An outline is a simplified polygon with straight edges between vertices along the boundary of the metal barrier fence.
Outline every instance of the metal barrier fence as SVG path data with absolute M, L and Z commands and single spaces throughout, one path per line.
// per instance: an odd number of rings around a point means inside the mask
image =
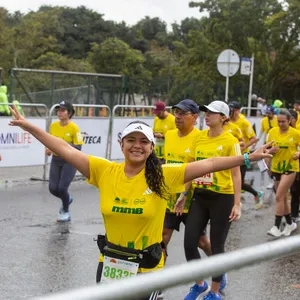
M 167 268 L 161 271 L 154 272 L 108 284 L 102 284 L 98 286 L 93 286 L 49 296 L 34 298 L 34 300 L 116 300 L 120 299 L 124 300 L 139 296 L 144 296 L 155 290 L 161 290 L 181 284 L 188 283 L 192 281 L 206 278 L 210 276 L 215 276 L 229 271 L 238 269 L 275 258 L 285 256 L 296 253 L 300 251 L 300 235 L 262 244 L 227 253 L 210 257 L 203 260 L 192 261 L 178 266 Z
M 143 120 L 152 127 L 154 123 L 154 115 L 152 114 L 153 106 L 121 105 L 116 105 L 111 112 L 109 107 L 105 105 L 87 104 L 73 104 L 76 111 L 74 119 L 82 132 L 85 143 L 83 147 L 83 151 L 89 154 L 106 158 L 113 160 L 123 160 L 123 155 L 119 146 L 120 134 L 126 125 L 137 119 Z M 17 138 L 24 135 L 23 131 L 19 128 L 15 127 L 10 127 L 7 125 L 10 117 L 1 117 L 0 119 L 2 132 L 0 136 L 0 151 L 7 153 L 1 163 L 0 167 L 33 166 L 39 166 L 43 167 L 43 173 L 42 178 L 30 176 L 33 179 L 41 180 L 46 180 L 46 170 L 48 158 L 45 154 L 42 145 L 38 143 L 34 138 L 30 140 L 37 144 L 35 146 L 42 158 L 37 160 L 32 151 L 28 151 L 34 146 L 27 147 L 28 156 L 31 152 L 31 160 L 26 158 L 20 151 L 16 156 L 11 153 L 12 146 L 4 145 L 7 139 L 7 135 L 15 134 Z M 49 112 L 46 105 L 37 103 L 31 104 L 20 103 L 19 106 L 23 108 L 26 116 L 30 115 L 34 116 L 34 121 L 38 125 L 38 120 L 46 122 L 46 126 L 42 123 L 38 126 L 48 131 L 50 124 L 54 117 L 52 115 L 56 104 L 52 106 Z M 261 118 L 251 117 L 247 119 L 256 129 L 260 128 Z M 203 112 L 199 117 L 195 126 L 201 129 L 206 129 Z M 13 149 L 16 154 L 16 148 L 21 148 L 20 143 Z M 6 159 L 9 155 L 11 157 L 10 161 Z M 167 107 L 168 111 L 171 111 L 171 107 Z M 259 147 L 262 143 L 262 139 L 258 145 Z M 18 160 L 14 159 L 17 155 Z

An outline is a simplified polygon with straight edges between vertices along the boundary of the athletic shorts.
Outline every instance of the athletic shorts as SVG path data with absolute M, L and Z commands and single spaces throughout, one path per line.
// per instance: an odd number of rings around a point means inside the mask
M 166 211 L 164 222 L 164 228 L 175 230 L 179 232 L 180 230 L 180 225 L 181 223 L 186 224 L 186 221 L 188 213 L 183 213 L 182 215 L 178 215 L 178 216 L 174 213 L 172 213 L 168 211 Z M 202 236 L 206 235 L 206 229 L 201 233 L 201 237 Z
M 283 173 L 272 172 L 272 179 L 275 181 L 280 181 L 281 177 L 281 175 L 289 175 L 295 173 L 294 171 L 286 171 Z

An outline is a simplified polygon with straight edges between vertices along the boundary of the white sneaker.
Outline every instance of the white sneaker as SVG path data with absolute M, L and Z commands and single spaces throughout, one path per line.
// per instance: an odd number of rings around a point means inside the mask
M 282 235 L 286 236 L 290 236 L 292 232 L 296 230 L 297 228 L 297 224 L 293 222 L 292 223 L 291 225 L 287 224 L 285 226 L 284 230 L 282 231 Z
M 60 214 L 59 215 L 57 219 L 57 222 L 69 222 L 71 220 L 71 216 L 70 212 L 64 212 Z
M 275 237 L 279 237 L 283 234 L 282 233 L 278 228 L 278 227 L 274 225 L 267 233 L 267 234 Z
M 269 189 L 273 189 L 274 187 L 274 183 L 271 183 L 265 188 Z
M 298 223 L 300 221 L 300 217 L 296 217 L 294 218 L 292 217 L 293 222 Z

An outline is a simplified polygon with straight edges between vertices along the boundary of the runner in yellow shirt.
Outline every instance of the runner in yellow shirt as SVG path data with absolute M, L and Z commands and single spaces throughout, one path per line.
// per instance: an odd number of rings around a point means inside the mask
M 155 151 L 158 158 L 160 159 L 161 163 L 164 163 L 164 151 L 165 135 L 168 130 L 171 130 L 176 128 L 175 123 L 175 117 L 171 114 L 166 111 L 166 106 L 164 102 L 156 102 L 155 104 L 155 108 L 152 113 L 156 114 L 156 116 L 154 120 L 154 127 L 153 125 L 154 137 L 156 138 Z
M 300 198 L 300 174 L 298 171 L 296 174 L 296 178 L 293 183 L 290 189 L 291 197 L 291 215 L 293 222 L 298 223 L 300 220 L 299 216 Z M 290 122 L 290 126 L 296 129 L 300 132 L 299 130 L 300 130 L 297 126 L 298 113 L 294 110 L 293 109 L 289 109 L 291 116 Z
M 9 109 L 15 118 L 8 123 L 12 126 L 18 126 L 30 133 L 48 148 L 71 164 L 85 176 L 90 184 L 94 185 L 100 189 L 101 203 L 100 207 L 103 217 L 107 237 L 98 239 L 101 252 L 104 256 L 103 261 L 99 263 L 98 270 L 102 281 L 106 282 L 113 281 L 118 285 L 117 279 L 134 276 L 139 272 L 154 271 L 163 267 L 163 261 L 161 245 L 164 219 L 168 195 L 171 193 L 175 193 L 187 183 L 206 174 L 236 167 L 250 161 L 256 161 L 270 156 L 267 148 L 270 144 L 265 145 L 248 156 L 241 156 L 215 157 L 186 164 L 177 165 L 172 164 L 160 165 L 154 151 L 155 140 L 152 129 L 146 124 L 140 121 L 133 122 L 126 127 L 122 133 L 120 145 L 126 161 L 122 163 L 111 162 L 105 159 L 88 155 L 76 149 L 63 140 L 51 135 L 28 121 L 20 114 L 15 107 Z M 150 296 L 152 300 L 157 299 L 157 291 Z M 236 212 L 231 215 L 231 220 L 236 217 Z M 176 211 L 183 209 L 178 205 Z M 149 296 L 138 299 L 149 299 Z
M 298 115 L 297 122 L 296 128 L 297 126 L 299 129 L 300 125 L 300 101 L 295 101 L 294 106 L 294 111 L 296 111 Z
M 231 109 L 230 121 L 232 122 L 240 128 L 242 132 L 245 145 L 242 149 L 242 153 L 249 153 L 249 147 L 257 141 L 256 136 L 254 130 L 249 122 L 245 117 L 241 117 L 240 110 L 241 106 L 238 102 L 232 101 L 229 105 Z M 261 191 L 257 191 L 251 186 L 245 182 L 245 178 L 247 169 L 245 165 L 240 167 L 241 171 L 242 189 L 250 193 L 254 196 L 255 202 L 256 203 L 255 208 L 258 209 L 262 208 L 263 204 L 263 194 Z
M 199 252 L 197 248 L 199 237 L 202 232 L 206 227 L 210 219 L 210 235 L 212 255 L 224 253 L 224 247 L 231 222 L 239 218 L 240 210 L 241 176 L 239 166 L 231 169 L 225 170 L 218 172 L 211 172 L 203 176 L 193 180 L 194 193 L 192 202 L 186 222 L 184 244 L 186 257 L 188 261 L 200 258 Z M 229 107 L 224 101 L 215 101 L 206 106 L 200 106 L 200 110 L 205 111 L 205 121 L 209 129 L 201 131 L 193 143 L 190 153 L 190 159 L 198 161 L 211 157 L 226 156 L 235 156 L 241 154 L 239 142 L 232 134 L 224 130 L 223 125 L 229 117 Z M 224 273 L 222 276 L 213 276 L 211 291 L 202 299 L 221 299 L 219 292 L 225 288 L 226 284 L 226 277 Z M 198 280 L 184 300 L 193 300 L 206 294 L 208 285 L 204 280 Z
M 275 182 L 276 196 L 276 207 L 275 224 L 268 232 L 268 234 L 277 237 L 282 236 L 280 235 L 288 236 L 297 228 L 297 224 L 292 221 L 290 205 L 287 198 L 287 194 L 296 177 L 296 173 L 299 172 L 299 162 L 300 152 L 297 150 L 300 144 L 300 132 L 290 126 L 291 113 L 285 109 L 280 109 L 278 116 L 278 126 L 271 129 L 268 134 L 267 141 L 274 140 L 274 155 L 272 159 L 272 167 L 271 169 L 273 178 Z M 284 230 L 280 232 L 280 225 L 283 216 L 286 218 L 286 224 Z
M 172 107 L 175 118 L 175 121 L 177 129 L 168 131 L 165 136 L 165 156 L 166 164 L 181 164 L 190 162 L 191 160 L 189 156 L 193 142 L 201 132 L 193 126 L 196 123 L 199 112 L 199 107 L 193 100 L 184 100 Z M 164 223 L 163 240 L 166 248 L 171 238 L 174 230 L 179 231 L 181 223 L 185 224 L 192 198 L 193 192 L 189 187 L 188 190 L 184 189 L 178 193 L 170 195 L 167 206 L 167 210 Z M 206 254 L 207 256 L 211 255 L 210 243 L 206 235 L 205 236 L 205 229 L 201 234 L 198 245 Z M 174 207 L 178 198 L 179 200 L 184 197 L 185 205 L 183 214 L 177 216 L 174 212 Z
M 272 106 L 268 106 L 266 110 L 266 117 L 263 118 L 261 122 L 261 126 L 260 133 L 257 140 L 252 146 L 252 150 L 256 148 L 255 147 L 259 140 L 264 136 L 264 144 L 267 135 L 270 129 L 271 129 L 278 126 L 277 120 L 277 116 L 275 114 L 275 108 L 271 105 Z M 272 177 L 270 169 L 271 169 L 271 160 L 266 160 L 266 163 L 268 167 L 268 173 L 271 181 L 272 181 L 267 187 L 267 189 L 272 189 L 274 188 L 274 184 L 272 178 L 271 180 Z
M 263 135 L 267 136 L 268 133 L 271 128 L 279 126 L 278 125 L 277 121 L 277 117 L 275 114 L 275 110 L 273 106 L 268 106 L 266 110 L 266 117 L 265 117 L 261 120 L 261 124 L 260 133 L 257 141 L 254 145 L 260 140 Z
M 68 189 L 76 173 L 76 169 L 64 159 L 59 156 L 47 148 L 45 153 L 49 156 L 53 154 L 51 162 L 49 178 L 49 191 L 56 197 L 60 198 L 62 202 L 62 205 L 59 211 L 59 215 L 57 219 L 58 222 L 67 222 L 71 220 L 71 215 L 69 210 L 69 206 L 73 201 L 73 197 L 69 194 Z M 80 130 L 77 125 L 73 122 L 71 120 L 75 112 L 72 104 L 67 101 L 62 101 L 56 108 L 56 110 L 59 121 L 55 122 L 50 125 L 50 134 L 65 141 L 75 148 L 81 151 L 82 144 L 84 143 Z

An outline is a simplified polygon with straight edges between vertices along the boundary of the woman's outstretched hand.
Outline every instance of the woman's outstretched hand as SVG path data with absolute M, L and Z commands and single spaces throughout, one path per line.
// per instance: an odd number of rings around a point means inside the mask
M 272 158 L 272 145 L 274 141 L 272 141 L 262 146 L 249 155 L 249 160 L 252 161 L 257 161 L 266 158 Z

